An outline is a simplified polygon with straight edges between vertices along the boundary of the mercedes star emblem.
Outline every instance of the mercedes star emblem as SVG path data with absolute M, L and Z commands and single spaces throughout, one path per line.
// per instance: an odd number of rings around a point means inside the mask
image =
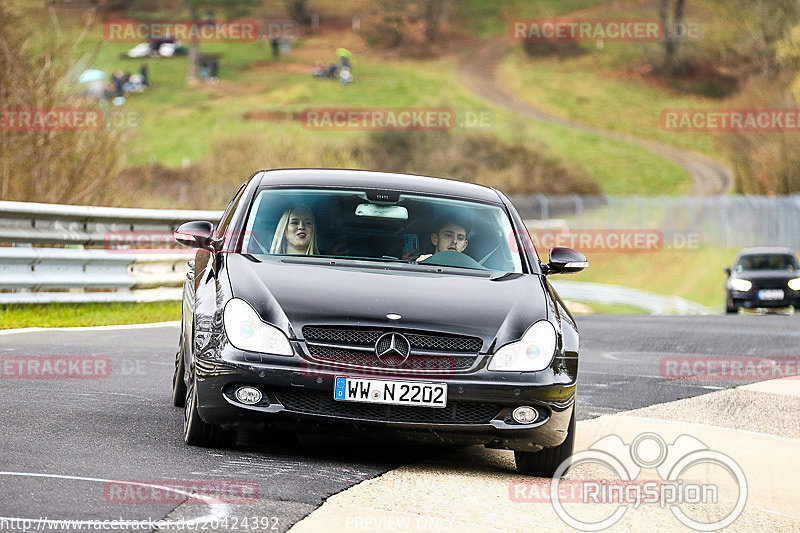
M 410 343 L 406 337 L 398 333 L 387 333 L 378 338 L 375 345 L 375 351 L 378 358 L 384 365 L 394 367 L 399 366 L 406 361 L 410 354 L 411 349 Z

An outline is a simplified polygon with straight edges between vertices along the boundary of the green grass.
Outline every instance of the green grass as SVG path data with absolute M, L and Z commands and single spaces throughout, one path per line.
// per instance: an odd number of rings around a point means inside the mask
M 647 314 L 646 310 L 637 307 L 622 305 L 597 303 L 593 302 L 580 302 L 591 310 L 590 314 L 610 314 L 617 315 L 624 314 L 622 315 L 639 314 Z
M 130 131 L 126 153 L 126 165 L 133 167 L 155 162 L 176 169 L 187 159 L 194 164 L 215 158 L 222 142 L 257 139 L 265 150 L 281 153 L 282 166 L 299 166 L 306 162 L 297 160 L 296 154 L 317 154 L 321 145 L 329 145 L 342 154 L 365 132 L 308 130 L 293 121 L 245 120 L 245 113 L 264 111 L 297 112 L 309 107 L 450 107 L 458 112 L 491 110 L 495 117 L 492 131 L 502 138 L 538 145 L 554 157 L 577 167 L 596 180 L 605 194 L 683 194 L 691 191 L 691 181 L 685 169 L 639 147 L 552 124 L 519 119 L 498 108 L 493 108 L 467 91 L 458 83 L 457 62 L 452 56 L 429 60 L 394 59 L 368 49 L 358 37 L 348 32 L 341 34 L 322 34 L 301 39 L 294 44 L 292 55 L 277 62 L 268 61 L 269 51 L 265 43 L 203 43 L 202 53 L 221 53 L 220 84 L 186 87 L 186 56 L 148 61 L 153 88 L 147 93 L 132 95 L 122 109 L 140 112 L 141 124 Z M 489 27 L 503 27 L 513 18 L 556 15 L 601 4 L 604 0 L 557 0 L 545 3 L 526 0 L 500 6 L 470 0 L 458 8 L 458 16 Z M 95 24 L 80 52 L 97 52 L 91 66 L 111 73 L 117 70 L 136 72 L 142 61 L 120 58 L 133 44 L 104 42 L 101 24 Z M 333 81 L 312 79 L 308 70 L 317 61 L 332 61 L 337 46 L 345 46 L 354 51 L 354 84 L 345 87 Z M 77 31 L 77 20 L 61 20 L 63 32 Z M 242 168 L 238 179 L 244 179 L 255 168 Z M 281 152 L 279 146 L 292 146 L 291 154 Z
M 486 38 L 507 33 L 510 21 L 522 18 L 536 18 L 561 15 L 567 13 L 592 7 L 610 2 L 607 0 L 549 0 L 545 1 L 537 0 L 460 0 L 454 4 L 455 17 L 460 24 L 472 34 L 480 38 Z
M 662 110 L 668 108 L 709 108 L 720 104 L 710 99 L 673 93 L 641 80 L 621 78 L 617 69 L 611 64 L 613 60 L 602 51 L 594 51 L 572 58 L 528 58 L 521 47 L 517 47 L 501 64 L 501 74 L 512 90 L 538 108 L 584 124 L 641 137 L 654 139 L 669 144 L 712 155 L 716 154 L 713 137 L 711 133 L 664 131 L 660 122 Z
M 555 157 L 581 168 L 598 182 L 606 194 L 681 194 L 691 191 L 690 179 L 683 168 L 637 146 L 538 121 L 526 121 L 522 126 L 505 111 L 490 107 L 464 90 L 457 81 L 455 61 L 451 58 L 428 61 L 380 61 L 367 57 L 356 59 L 356 83 L 346 88 L 331 80 L 314 80 L 305 72 L 294 74 L 269 73 L 270 64 L 265 63 L 253 72 L 245 67 L 255 57 L 265 57 L 266 52 L 254 45 L 226 45 L 235 52 L 229 59 L 235 64 L 225 68 L 237 87 L 221 97 L 230 81 L 225 79 L 217 86 L 205 86 L 195 89 L 185 88 L 185 59 L 178 58 L 154 62 L 151 71 L 155 86 L 150 93 L 131 97 L 129 106 L 142 112 L 143 123 L 132 139 L 129 163 L 135 165 L 156 161 L 168 167 L 177 167 L 185 157 L 195 161 L 211 156 L 215 142 L 240 136 L 255 136 L 269 145 L 284 141 L 307 152 L 320 142 L 332 143 L 344 150 L 362 132 L 344 131 L 317 131 L 306 129 L 296 122 L 245 121 L 244 114 L 254 111 L 298 112 L 308 107 L 450 107 L 458 112 L 492 110 L 495 116 L 494 129 L 503 139 L 518 138 L 542 146 Z M 274 69 L 305 67 L 300 59 L 294 58 Z M 107 70 L 112 69 L 115 60 L 108 58 Z M 322 43 L 306 43 L 310 48 L 317 49 Z M 295 47 L 302 52 L 303 42 Z
M 661 111 L 666 108 L 720 108 L 726 106 L 724 92 L 731 89 L 707 77 L 709 72 L 684 80 L 660 80 L 651 71 L 650 65 L 660 64 L 663 59 L 663 49 L 661 43 L 605 43 L 602 47 L 593 42 L 581 44 L 582 54 L 565 57 L 528 57 L 519 45 L 501 64 L 500 73 L 510 89 L 536 106 L 553 114 L 593 126 L 655 140 L 720 158 L 713 134 L 705 132 L 679 132 L 665 131 L 660 124 Z M 738 37 L 757 21 L 747 20 L 754 15 L 751 11 L 737 9 L 727 0 L 707 0 L 687 4 L 685 15 L 687 21 L 701 24 L 702 35 L 699 39 L 687 41 L 681 46 L 691 62 L 702 70 L 716 65 L 721 74 L 727 71 L 720 64 L 721 50 L 739 45 Z M 611 17 L 649 19 L 658 18 L 657 5 L 642 2 L 641 7 L 622 10 L 612 8 L 597 17 Z M 694 95 L 686 92 L 694 87 Z M 715 97 L 701 95 L 713 93 Z
M 726 277 L 722 269 L 732 264 L 738 250 L 734 249 L 707 247 L 693 250 L 681 251 L 672 250 L 649 253 L 617 253 L 587 254 L 590 265 L 584 272 L 569 277 L 569 280 L 616 284 L 648 291 L 657 294 L 678 296 L 715 309 L 721 309 L 724 305 L 725 292 L 724 288 Z
M 0 329 L 6 329 L 30 327 L 55 327 L 88 326 L 148 323 L 181 320 L 181 302 L 155 302 L 153 303 L 98 303 L 76 304 L 12 304 L 0 306 Z
M 546 122 L 530 121 L 518 126 L 528 139 L 534 139 L 547 147 L 550 152 L 560 159 L 573 163 L 586 170 L 598 183 L 604 193 L 624 195 L 679 195 L 691 193 L 692 181 L 687 171 L 682 167 L 634 144 L 610 139 L 593 134 Z

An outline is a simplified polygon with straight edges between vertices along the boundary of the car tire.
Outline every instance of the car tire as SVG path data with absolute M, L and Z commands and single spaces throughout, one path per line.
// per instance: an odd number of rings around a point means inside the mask
M 225 430 L 216 425 L 206 423 L 200 416 L 197 409 L 197 392 L 194 377 L 189 381 L 184 408 L 184 424 L 183 431 L 184 441 L 189 445 L 202 447 L 217 448 L 231 447 L 235 445 L 238 432 Z
M 729 314 L 738 314 L 739 310 L 739 307 L 734 305 L 735 306 L 726 306 L 726 313 Z
M 520 474 L 549 478 L 553 478 L 559 466 L 573 455 L 575 438 L 576 418 L 577 403 L 574 405 L 568 429 L 567 437 L 562 444 L 536 452 L 515 451 L 515 459 L 517 470 Z M 569 468 L 562 473 L 565 475 Z
M 172 386 L 172 402 L 175 407 L 184 407 L 187 393 L 187 389 L 184 380 L 184 375 L 185 371 L 182 353 L 182 349 L 180 349 L 176 355 L 175 371 L 174 372 Z

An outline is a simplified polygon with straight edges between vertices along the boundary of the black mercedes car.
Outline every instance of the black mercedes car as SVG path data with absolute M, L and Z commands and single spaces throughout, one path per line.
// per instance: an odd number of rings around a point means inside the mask
M 726 284 L 726 312 L 737 313 L 740 308 L 775 308 L 800 307 L 800 264 L 796 255 L 791 249 L 782 247 L 756 247 L 743 249 L 739 252 L 732 268 L 724 269 L 728 277 Z
M 504 194 L 489 187 L 431 177 L 350 170 L 293 169 L 256 172 L 236 193 L 215 229 L 210 222 L 188 222 L 176 230 L 176 241 L 198 249 L 184 286 L 182 330 L 173 383 L 173 403 L 185 409 L 184 439 L 190 445 L 219 446 L 234 443 L 238 430 L 251 429 L 334 435 L 346 432 L 358 435 L 514 450 L 519 472 L 550 477 L 573 452 L 579 341 L 575 321 L 545 277 L 550 274 L 577 272 L 588 266 L 585 257 L 572 249 L 553 248 L 546 264 L 541 263 L 520 217 Z

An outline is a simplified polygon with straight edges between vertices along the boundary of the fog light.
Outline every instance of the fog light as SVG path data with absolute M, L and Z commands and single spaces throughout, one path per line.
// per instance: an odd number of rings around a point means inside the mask
M 527 406 L 522 406 L 515 409 L 512 414 L 513 419 L 517 422 L 523 424 L 529 424 L 534 422 L 538 417 L 538 412 L 535 408 Z
M 238 401 L 244 404 L 250 405 L 254 405 L 260 402 L 262 398 L 262 392 L 256 388 L 248 386 L 240 387 L 240 388 L 236 390 L 235 395 Z

